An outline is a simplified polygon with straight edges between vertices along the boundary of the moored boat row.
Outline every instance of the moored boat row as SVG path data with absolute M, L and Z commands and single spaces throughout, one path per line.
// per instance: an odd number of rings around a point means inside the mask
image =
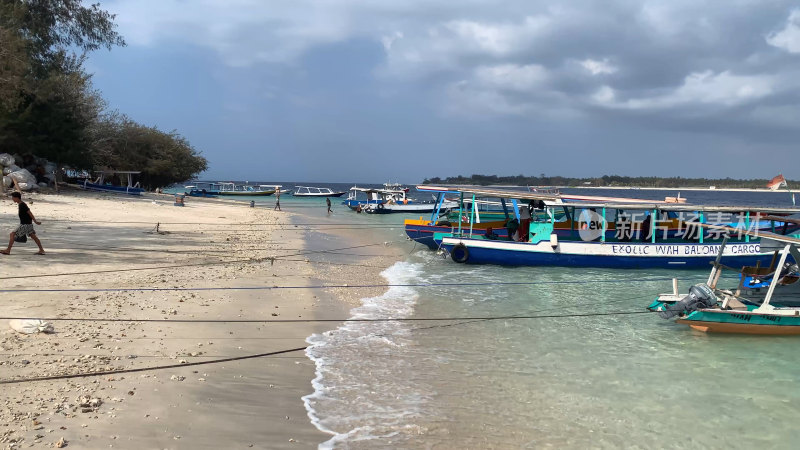
M 607 267 L 612 268 L 703 268 L 714 259 L 723 238 L 723 233 L 702 228 L 700 224 L 738 225 L 744 230 L 766 231 L 790 234 L 800 229 L 799 225 L 775 215 L 796 213 L 800 210 L 771 208 L 754 211 L 749 208 L 694 205 L 626 199 L 622 202 L 612 202 L 569 201 L 560 196 L 535 193 L 464 188 L 459 191 L 461 196 L 469 195 L 474 203 L 479 198 L 498 198 L 506 217 L 499 220 L 482 221 L 480 208 L 461 209 L 467 212 L 458 223 L 439 221 L 436 216 L 428 220 L 407 220 L 405 226 L 408 237 L 434 248 L 444 249 L 455 262 L 523 266 Z M 735 265 L 753 265 L 766 262 L 771 254 L 760 249 L 758 239 L 741 233 L 727 245 L 722 259 L 725 263 Z M 453 193 L 456 189 L 423 187 L 422 189 Z
M 566 196 L 560 193 L 524 192 L 491 189 L 418 186 L 420 190 L 460 196 L 450 217 L 436 211 L 429 219 L 410 219 L 405 221 L 406 234 L 411 239 L 443 252 L 457 263 L 515 266 L 540 266 L 625 268 L 699 269 L 714 265 L 707 285 L 694 287 L 688 298 L 677 293 L 661 295 L 650 309 L 678 316 L 677 322 L 705 331 L 781 334 L 800 334 L 800 274 L 797 264 L 800 259 L 800 220 L 790 216 L 800 214 L 800 209 L 739 206 L 691 205 L 679 196 L 659 201 L 625 198 Z M 715 287 L 721 270 L 740 267 L 740 284 L 735 290 L 720 290 Z

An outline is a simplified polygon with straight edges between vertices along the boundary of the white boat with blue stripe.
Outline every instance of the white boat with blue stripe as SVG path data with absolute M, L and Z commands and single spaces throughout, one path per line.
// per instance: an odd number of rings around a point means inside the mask
M 717 257 L 724 238 L 729 239 L 720 257 L 723 264 L 735 267 L 769 264 L 773 252 L 761 249 L 760 240 L 751 233 L 760 230 L 787 235 L 800 231 L 800 222 L 786 217 L 800 212 L 797 208 L 764 208 L 694 205 L 659 202 L 587 202 L 563 203 L 558 197 L 533 193 L 469 188 L 435 188 L 460 193 L 463 205 L 464 195 L 475 197 L 498 197 L 507 200 L 513 207 L 513 217 L 509 222 L 512 226 L 505 239 L 473 233 L 473 220 L 468 225 L 460 224 L 450 232 L 434 233 L 434 241 L 458 263 L 518 266 L 552 266 L 630 268 L 706 268 Z M 713 223 L 750 231 L 732 236 L 699 225 Z M 566 213 L 556 219 L 561 210 Z

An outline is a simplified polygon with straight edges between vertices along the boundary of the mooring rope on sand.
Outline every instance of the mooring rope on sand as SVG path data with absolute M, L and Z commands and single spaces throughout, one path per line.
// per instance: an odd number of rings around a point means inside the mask
M 234 222 L 165 222 L 143 221 L 124 221 L 90 220 L 56 219 L 47 219 L 47 223 L 86 224 L 104 224 L 127 225 L 142 225 L 153 226 L 157 223 L 164 225 L 221 226 L 228 227 L 233 226 L 248 227 L 287 228 L 304 227 L 325 228 L 329 227 L 350 226 L 371 228 L 374 227 L 404 227 L 402 223 L 395 224 L 355 222 L 307 223 L 256 223 Z
M 307 350 L 308 346 L 294 348 L 270 352 L 192 362 L 125 369 L 121 369 L 83 373 L 0 380 L 0 385 L 27 383 L 41 381 L 46 381 L 103 376 L 150 371 L 215 364 L 259 358 Z M 508 316 L 441 318 L 405 318 L 383 319 L 348 319 L 344 320 L 322 319 L 292 320 L 290 321 L 313 322 L 354 322 L 419 321 L 447 321 L 460 320 L 460 323 L 439 325 L 418 328 L 410 331 L 449 327 L 482 321 L 501 320 L 564 318 L 593 317 L 650 314 L 652 311 L 618 311 L 617 312 L 574 314 L 548 315 Z M 375 334 L 372 336 L 387 336 L 387 334 Z
M 33 274 L 25 275 L 0 277 L 0 280 L 19 279 L 27 279 L 51 277 L 97 274 L 150 270 L 173 269 L 178 269 L 188 267 L 194 267 L 209 266 L 242 263 L 252 263 L 273 262 L 280 259 L 291 257 L 308 255 L 377 246 L 386 246 L 393 243 L 407 241 L 403 240 L 387 241 L 379 243 L 375 243 L 344 247 L 334 249 L 308 250 L 286 255 L 279 255 L 263 257 L 253 257 L 242 259 L 196 263 L 186 263 L 167 265 L 128 268 L 122 269 L 112 269 L 92 271 L 74 272 L 47 274 Z
M 112 318 L 64 318 L 54 317 L 50 318 L 6 317 L 0 317 L 0 320 L 30 320 L 88 322 L 102 322 L 106 323 L 119 322 L 129 323 L 133 322 L 140 323 L 156 322 L 161 324 L 170 323 L 262 323 L 266 324 L 273 323 L 335 323 L 358 322 L 429 322 L 463 320 L 480 321 L 547 318 L 570 317 L 586 317 L 610 315 L 620 315 L 648 313 L 651 311 L 627 311 L 629 312 L 592 313 L 569 315 L 543 316 L 528 316 L 516 315 L 496 316 L 454 317 L 412 318 L 346 319 L 138 319 L 132 318 L 128 319 Z
M 244 291 L 251 290 L 340 289 L 390 288 L 395 287 L 466 287 L 489 286 L 524 286 L 547 285 L 600 284 L 621 284 L 666 281 L 672 281 L 675 277 L 656 277 L 654 278 L 626 279 L 557 280 L 545 281 L 515 282 L 491 281 L 482 282 L 400 283 L 350 284 L 293 285 L 280 286 L 276 285 L 268 286 L 239 286 L 217 287 L 150 287 L 128 288 L 62 288 L 54 289 L 46 288 L 40 289 L 36 288 L 0 289 L 0 293 L 25 292 L 130 292 L 177 291 L 235 291 L 240 290 Z M 676 278 L 679 280 L 686 281 L 698 278 Z

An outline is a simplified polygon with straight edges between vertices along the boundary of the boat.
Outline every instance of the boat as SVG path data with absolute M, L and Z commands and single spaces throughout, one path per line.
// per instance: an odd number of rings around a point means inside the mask
M 376 205 L 384 203 L 390 200 L 396 203 L 404 203 L 406 204 L 413 203 L 413 200 L 408 199 L 405 190 L 393 190 L 373 188 L 362 188 L 354 186 L 348 191 L 348 197 L 341 203 L 355 211 L 360 212 L 369 205 Z
M 527 186 L 528 191 L 531 192 L 542 194 L 554 195 L 558 195 L 561 193 L 559 188 L 555 187 L 541 186 Z
M 492 235 L 496 235 L 499 240 L 509 240 L 509 221 L 518 220 L 518 205 L 512 212 L 510 203 L 503 196 L 511 191 L 493 191 L 492 197 L 498 197 L 496 201 L 476 197 L 463 199 L 463 207 L 460 211 L 454 206 L 445 218 L 437 212 L 428 219 L 408 219 L 404 221 L 405 232 L 409 238 L 434 250 L 440 248 L 433 238 L 435 233 L 454 233 L 459 227 L 468 228 L 472 234 L 482 236 L 488 231 Z M 564 194 L 556 189 L 541 190 L 528 187 L 528 192 L 538 194 L 552 203 L 579 202 L 624 201 L 631 204 L 640 203 L 645 205 L 654 201 L 631 198 L 589 196 Z M 563 219 L 567 214 L 566 210 L 556 208 L 552 212 L 555 220 L 554 231 L 557 235 L 567 239 L 574 231 L 574 224 Z M 544 210 L 529 209 L 532 221 L 537 222 L 550 219 Z M 679 196 L 665 198 L 664 203 L 685 203 L 685 199 Z M 434 193 L 442 193 L 431 186 L 417 186 L 418 190 Z M 611 224 L 606 231 L 609 239 L 616 234 L 615 225 Z M 444 193 L 457 193 L 457 190 L 448 188 Z M 676 234 L 680 231 L 674 227 L 670 234 Z M 474 223 L 470 226 L 470 218 L 474 216 Z
M 350 189 L 348 196 L 342 203 L 354 211 L 372 214 L 407 213 L 426 213 L 440 210 L 445 213 L 457 205 L 455 202 L 439 199 L 435 202 L 430 201 L 426 202 L 417 201 L 406 196 L 408 189 L 396 184 L 383 184 L 397 189 L 360 188 L 355 186 Z
M 302 197 L 340 197 L 347 193 L 343 191 L 339 192 L 334 191 L 329 188 L 321 187 L 295 186 L 293 196 Z
M 468 194 L 474 197 L 499 197 L 512 207 L 513 217 L 504 225 L 510 238 L 476 233 L 476 217 L 471 217 L 468 225 L 461 223 L 452 231 L 434 233 L 433 239 L 436 246 L 446 251 L 454 261 L 461 263 L 518 266 L 545 266 L 633 268 L 703 268 L 713 261 L 724 235 L 704 227 L 700 224 L 734 225 L 737 230 L 767 231 L 787 235 L 800 229 L 800 221 L 781 219 L 787 215 L 800 213 L 798 208 L 760 208 L 755 211 L 747 207 L 709 206 L 647 201 L 640 202 L 566 203 L 559 197 L 526 192 L 461 188 L 461 195 Z M 771 253 L 760 248 L 759 239 L 740 232 L 726 247 L 721 261 L 730 266 L 753 266 L 770 262 Z M 560 221 L 555 218 L 559 210 L 565 213 Z M 548 220 L 532 220 L 542 214 L 546 216 Z
M 484 235 L 488 232 L 495 235 L 502 240 L 509 240 L 509 235 L 506 225 L 511 218 L 511 214 L 504 200 L 494 201 L 478 198 L 474 199 L 464 198 L 462 208 L 457 201 L 451 208 L 450 212 L 435 210 L 428 220 L 420 216 L 418 219 L 407 219 L 403 222 L 407 237 L 434 250 L 439 248 L 433 237 L 436 232 L 455 232 L 460 226 L 465 229 L 469 227 L 471 216 L 475 219 L 471 230 L 474 235 Z
M 384 190 L 393 191 L 403 191 L 407 193 L 411 190 L 410 189 L 402 184 L 400 183 L 396 183 L 388 182 L 383 184 L 383 188 Z
M 195 197 L 214 198 L 217 198 L 216 191 L 209 191 L 205 188 L 199 187 L 196 185 L 185 185 L 184 188 L 185 190 L 184 195 Z
M 695 330 L 707 332 L 778 335 L 800 335 L 800 271 L 797 263 L 800 259 L 800 239 L 771 233 L 759 233 L 762 249 L 774 251 L 772 259 L 768 266 L 747 266 L 736 269 L 740 274 L 738 286 L 731 289 L 721 289 L 717 287 L 723 270 L 732 270 L 726 265 L 721 263 L 725 242 L 723 242 L 706 283 L 698 284 L 691 287 L 687 296 L 678 294 L 677 279 L 673 279 L 673 292 L 659 295 L 647 309 L 657 312 L 664 319 L 674 319 L 677 323 L 687 325 Z M 760 283 L 753 284 L 754 279 Z
M 79 183 L 83 189 L 104 192 L 132 195 L 140 195 L 145 190 L 140 187 L 140 182 L 133 183 L 133 175 L 137 175 L 141 173 L 140 171 L 126 171 L 106 170 L 97 172 L 98 176 L 95 180 L 91 182 L 87 179 Z M 127 175 L 127 186 L 114 185 L 106 180 L 107 177 L 115 177 L 118 175 Z
M 274 194 L 279 185 L 264 185 L 254 186 L 246 184 L 238 184 L 231 182 L 221 182 L 217 183 L 197 183 L 197 185 L 185 186 L 188 190 L 184 194 L 194 197 L 238 196 L 266 196 Z
M 458 203 L 453 201 L 433 202 L 413 202 L 406 199 L 399 203 L 391 198 L 381 203 L 371 203 L 363 207 L 363 211 L 370 214 L 408 213 L 431 213 L 438 209 L 441 213 L 445 214 L 453 208 L 457 207 Z

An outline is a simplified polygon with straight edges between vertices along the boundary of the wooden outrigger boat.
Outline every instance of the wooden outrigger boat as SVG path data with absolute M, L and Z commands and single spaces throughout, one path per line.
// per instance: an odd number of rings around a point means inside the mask
M 276 185 L 262 185 L 256 186 L 246 185 L 240 185 L 230 182 L 222 182 L 218 183 L 197 183 L 197 185 L 185 186 L 187 190 L 184 194 L 194 197 L 238 196 L 268 196 L 274 194 L 276 190 L 282 186 Z M 198 185 L 208 186 L 202 187 Z
M 133 195 L 140 195 L 145 190 L 140 187 L 139 181 L 134 184 L 133 179 L 133 175 L 137 175 L 141 173 L 140 171 L 123 171 L 108 170 L 98 172 L 98 178 L 92 182 L 85 180 L 79 184 L 82 188 L 89 190 L 122 194 Z M 110 184 L 106 182 L 106 176 L 127 175 L 127 186 L 118 186 Z
M 407 189 L 389 189 L 361 188 L 353 186 L 347 198 L 343 203 L 354 211 L 372 214 L 407 213 L 426 213 L 436 211 L 446 212 L 458 204 L 454 202 L 439 199 L 435 202 L 416 201 L 407 196 Z
M 362 211 L 367 207 L 371 205 L 377 205 L 382 204 L 390 200 L 397 203 L 414 203 L 407 198 L 405 190 L 394 190 L 371 188 L 361 188 L 354 185 L 350 190 L 347 198 L 341 203 L 355 211 Z
M 295 186 L 293 196 L 300 197 L 340 197 L 346 193 L 345 191 L 336 192 L 329 188 L 323 187 Z
M 461 226 L 465 228 L 470 227 L 470 217 L 475 217 L 470 233 L 481 236 L 489 232 L 501 240 L 509 240 L 509 229 L 505 226 L 512 218 L 514 213 L 510 211 L 508 204 L 503 197 L 496 201 L 485 200 L 478 198 L 464 198 L 460 204 L 464 207 L 459 209 L 459 202 L 449 202 L 444 209 L 444 194 L 458 192 L 451 190 L 439 192 L 436 201 L 437 207 L 431 210 L 432 214 L 428 220 L 421 217 L 417 219 L 405 219 L 404 224 L 405 232 L 410 239 L 427 246 L 434 250 L 440 248 L 433 238 L 436 232 L 454 232 Z M 433 188 L 425 187 L 418 187 L 418 189 L 430 192 L 436 192 Z M 563 218 L 564 212 L 556 211 L 556 220 Z M 540 220 L 545 218 L 541 212 L 533 212 Z
M 702 268 L 715 259 L 724 235 L 701 228 L 700 224 L 738 225 L 743 230 L 769 231 L 787 235 L 800 229 L 800 224 L 774 215 L 763 218 L 762 213 L 785 215 L 800 213 L 800 209 L 766 208 L 707 206 L 647 201 L 616 203 L 611 202 L 595 203 L 587 202 L 565 203 L 558 197 L 525 192 L 464 188 L 460 190 L 462 200 L 465 193 L 477 197 L 497 197 L 510 200 L 514 216 L 505 226 L 508 237 L 504 239 L 492 230 L 492 235 L 476 233 L 475 214 L 471 215 L 469 225 L 460 222 L 451 231 L 434 233 L 433 239 L 437 247 L 446 250 L 454 261 L 463 263 L 520 266 L 561 266 L 631 268 Z M 758 238 L 740 234 L 724 248 L 723 263 L 733 266 L 751 266 L 768 263 L 773 253 L 761 250 Z M 557 210 L 565 213 L 561 220 L 556 219 Z M 724 217 L 738 215 L 738 223 Z
M 769 266 L 746 266 L 736 270 L 721 263 L 725 243 L 724 241 L 711 270 L 707 283 L 693 286 L 686 297 L 678 294 L 677 280 L 673 280 L 673 293 L 660 295 L 647 309 L 657 311 L 662 318 L 669 319 L 676 318 L 677 323 L 685 324 L 696 330 L 711 332 L 781 335 L 800 335 L 800 274 L 797 263 L 800 259 L 800 239 L 769 233 L 760 233 L 762 250 L 775 250 Z M 735 289 L 719 289 L 717 285 L 723 269 L 731 269 L 740 273 L 740 281 Z M 754 279 L 761 282 L 753 284 Z

